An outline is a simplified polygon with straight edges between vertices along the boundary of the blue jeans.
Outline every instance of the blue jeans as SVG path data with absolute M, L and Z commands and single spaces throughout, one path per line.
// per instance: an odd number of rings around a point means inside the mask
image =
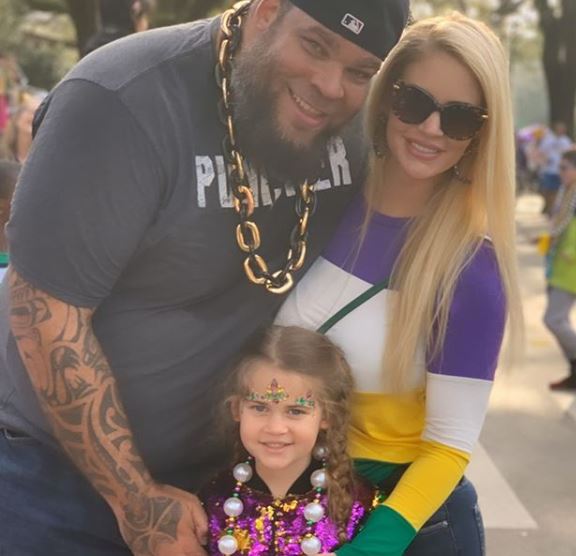
M 485 556 L 485 543 L 483 522 L 477 501 L 477 494 L 471 482 L 464 478 L 437 512 L 426 522 L 405 552 L 403 556 Z
M 0 556 L 130 556 L 131 552 L 121 538 L 114 515 L 104 500 L 63 455 L 32 438 L 14 434 L 0 428 Z

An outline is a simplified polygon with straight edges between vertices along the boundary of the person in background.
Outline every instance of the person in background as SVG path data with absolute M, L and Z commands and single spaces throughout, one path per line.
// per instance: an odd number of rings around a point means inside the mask
M 559 167 L 561 182 L 561 186 L 551 220 L 550 231 L 551 240 L 550 251 L 547 257 L 547 276 L 548 280 L 547 295 L 547 305 L 543 320 L 546 326 L 556 339 L 569 366 L 569 374 L 564 378 L 550 384 L 550 389 L 558 391 L 576 391 L 576 331 L 571 321 L 571 312 L 576 300 L 576 147 L 562 153 Z
M 277 318 L 276 324 L 302 326 L 325 332 L 344 352 L 354 373 L 356 389 L 353 399 L 350 450 L 359 473 L 387 494 L 386 500 L 369 515 L 365 527 L 351 542 L 335 550 L 338 556 L 422 556 L 437 555 L 484 556 L 484 532 L 475 490 L 464 474 L 483 426 L 507 320 L 514 339 L 520 335 L 521 314 L 517 279 L 514 224 L 515 180 L 514 142 L 507 56 L 498 38 L 486 25 L 458 14 L 422 20 L 408 27 L 374 79 L 366 110 L 368 130 L 373 149 L 366 189 L 347 210 L 330 244 L 285 302 Z
M 6 160 L 0 160 L 0 281 L 2 280 L 6 272 L 9 263 L 8 248 L 5 233 L 5 226 L 9 219 L 10 213 L 11 201 L 18 178 L 20 170 L 20 166 L 17 162 Z
M 554 122 L 550 130 L 549 129 L 538 146 L 541 162 L 540 173 L 539 177 L 541 193 L 544 199 L 543 213 L 550 216 L 555 202 L 555 198 L 561 184 L 561 180 L 559 170 L 560 160 L 563 152 L 572 146 L 572 142 L 566 133 L 567 130 L 565 122 Z
M 94 50 L 108 43 L 130 34 L 145 31 L 149 28 L 150 23 L 149 19 L 152 12 L 155 7 L 155 0 L 97 0 L 99 19 L 99 29 L 93 36 L 88 39 L 80 56 L 85 56 Z
M 33 122 L 35 113 L 40 106 L 43 100 L 47 96 L 47 92 L 41 89 L 36 89 L 31 87 L 27 87 L 20 92 L 18 103 L 14 108 L 6 133 L 5 142 L 7 150 L 6 155 L 13 160 L 23 165 L 29 153 L 32 144 L 33 136 Z
M 26 86 L 27 80 L 19 66 L 14 55 L 7 52 L 0 51 L 0 157 L 10 157 L 8 145 L 9 140 L 8 136 L 14 113 L 18 109 L 19 100 L 22 89 Z

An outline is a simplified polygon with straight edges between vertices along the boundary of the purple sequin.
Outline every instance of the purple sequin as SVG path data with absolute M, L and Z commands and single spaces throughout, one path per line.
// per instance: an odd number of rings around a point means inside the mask
M 315 500 L 315 490 L 310 490 L 307 494 L 297 495 L 289 494 L 283 499 L 277 500 L 270 494 L 243 487 L 241 493 L 244 510 L 236 520 L 233 533 L 239 543 L 239 549 L 236 554 L 252 556 L 261 556 L 273 554 L 291 556 L 302 556 L 300 543 L 308 528 L 304 514 L 304 507 Z M 209 521 L 209 554 L 219 556 L 218 541 L 226 532 L 228 516 L 224 513 L 223 506 L 234 490 L 235 483 L 229 471 L 220 475 L 207 486 L 201 494 Z M 362 486 L 354 503 L 346 530 L 349 541 L 358 530 L 361 523 L 371 507 L 374 493 L 369 489 Z M 341 544 L 338 538 L 336 525 L 326 516 L 312 526 L 312 530 L 322 544 L 322 552 L 331 552 Z M 322 505 L 327 509 L 327 497 L 324 493 L 321 498 Z

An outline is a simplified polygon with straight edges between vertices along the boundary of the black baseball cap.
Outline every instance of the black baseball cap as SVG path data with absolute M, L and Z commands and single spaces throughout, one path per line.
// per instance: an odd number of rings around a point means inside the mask
M 398 41 L 407 23 L 409 16 L 409 0 L 290 0 L 292 4 L 296 6 L 326 27 L 366 50 L 383 59 Z

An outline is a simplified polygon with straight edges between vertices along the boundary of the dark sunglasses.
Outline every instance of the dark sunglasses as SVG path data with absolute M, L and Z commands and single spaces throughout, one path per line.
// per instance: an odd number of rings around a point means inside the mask
M 419 124 L 423 122 L 433 113 L 437 111 L 440 115 L 440 125 L 444 134 L 453 140 L 467 140 L 472 138 L 477 134 L 488 117 L 486 109 L 485 108 L 462 102 L 449 102 L 445 104 L 441 104 L 427 91 L 415 85 L 408 85 L 401 81 L 396 81 L 393 86 L 392 99 L 392 112 L 403 122 L 409 124 Z

